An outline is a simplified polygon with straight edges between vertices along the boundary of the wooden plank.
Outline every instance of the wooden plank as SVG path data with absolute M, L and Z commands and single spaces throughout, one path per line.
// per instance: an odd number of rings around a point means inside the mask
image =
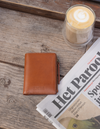
M 71 3 L 72 0 L 4 0 L 4 1 L 17 3 L 20 4 L 24 5 L 33 6 L 37 7 L 41 9 L 41 8 L 45 10 L 55 11 L 65 13 L 63 12 L 67 12 L 66 11 L 69 7 Z
M 47 129 L 54 129 L 54 127 L 44 118 L 36 111 L 36 105 L 45 97 L 47 96 L 43 95 L 25 96 L 23 94 L 23 90 L 24 68 L 17 67 L 10 65 L 2 63 L 0 63 L 0 129 L 37 129 L 42 129 L 40 128 Z
M 66 2 L 64 1 L 65 2 L 59 1 L 54 1 L 50 0 L 52 1 L 45 0 L 43 1 L 25 0 L 20 1 L 16 0 L 0 0 L 0 7 L 3 7 L 8 8 L 14 10 L 20 11 L 33 14 L 42 16 L 51 18 L 55 19 L 64 20 L 65 16 L 64 9 L 67 10 L 70 6 L 70 0 L 66 0 Z
M 7 129 L 20 129 L 18 128 L 25 129 L 42 129 L 40 128 L 47 129 L 54 129 L 54 127 L 46 120 L 35 110 L 37 104 L 46 96 L 38 95 L 30 96 L 26 96 L 22 95 L 23 91 L 24 71 L 24 57 L 25 53 L 30 52 L 40 52 L 38 53 L 45 52 L 55 52 L 57 55 L 60 62 L 60 67 L 61 75 L 65 75 L 73 66 L 85 52 L 85 48 L 83 49 L 76 49 L 78 50 L 73 49 L 66 44 L 63 38 L 62 33 L 62 26 L 63 22 L 61 21 L 50 19 L 19 12 L 8 10 L 9 9 L 0 8 L 0 128 Z M 100 31 L 99 29 L 95 29 L 95 37 L 93 38 L 98 38 Z
M 25 96 L 21 93 L 23 93 L 23 89 L 24 73 L 24 68 L 18 67 L 11 65 L 3 63 L 0 63 L 0 100 L 0 129 L 29 129 L 42 129 L 40 128 L 47 129 L 56 129 L 36 111 L 36 105 L 46 96 L 41 95 L 27 96 Z
M 24 13 L 8 10 L 9 9 L 0 8 L 0 61 L 24 67 L 24 57 L 25 53 L 36 52 L 40 52 L 38 53 L 45 52 L 55 52 L 57 55 L 60 62 L 60 67 L 61 67 L 60 71 L 61 75 L 65 75 L 80 58 L 84 53 L 85 52 L 85 48 L 83 49 L 76 50 L 68 46 L 64 40 L 63 36 L 62 35 L 62 30 L 63 22 L 61 21 L 45 18 Z
M 0 127 L 6 129 L 28 129 L 26 128 L 33 129 L 53 129 L 55 128 L 36 111 L 36 106 L 45 96 L 38 95 L 30 96 L 26 96 L 22 95 L 23 91 L 24 71 L 24 57 L 25 53 L 30 52 L 55 52 L 57 55 L 59 59 L 61 67 L 60 66 L 61 74 L 65 75 L 69 70 L 77 61 L 84 53 L 85 49 L 80 50 L 74 50 L 67 45 L 64 40 L 62 34 L 62 26 L 63 22 L 46 18 L 44 18 L 23 13 L 9 10 L 7 9 L 0 8 L 0 62 L 4 62 L 0 64 L 0 92 L 0 99 Z
M 95 27 L 96 27 L 100 28 L 100 4 L 99 4 L 96 2 L 91 1 L 87 0 L 61 0 L 63 1 L 58 0 L 54 1 L 56 0 L 41 0 L 43 1 L 39 0 L 38 1 L 32 0 L 0 0 L 0 6 L 3 7 L 4 7 L 15 10 L 25 12 L 34 14 L 47 17 L 60 20 L 64 20 L 65 18 L 65 14 L 67 9 L 71 6 L 77 4 L 84 4 L 89 6 L 95 11 L 97 18 L 96 17 L 96 22 Z

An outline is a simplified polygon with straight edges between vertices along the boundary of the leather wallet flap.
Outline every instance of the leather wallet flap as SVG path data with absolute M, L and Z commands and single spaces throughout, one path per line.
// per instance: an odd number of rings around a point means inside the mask
M 57 58 L 55 53 L 27 53 L 25 56 L 25 63 L 24 80 L 24 85 L 23 94 L 56 94 L 57 92 Z

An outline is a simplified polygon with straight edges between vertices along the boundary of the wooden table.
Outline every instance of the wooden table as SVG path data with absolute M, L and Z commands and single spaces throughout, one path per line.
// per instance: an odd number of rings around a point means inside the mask
M 65 14 L 65 10 L 66 10 L 72 5 L 77 3 L 82 3 L 82 0 L 50 0 L 52 1 L 46 0 L 20 0 L 0 0 L 0 57 L 0 129 L 56 129 L 36 111 L 36 106 L 42 99 L 46 97 L 45 95 L 40 95 L 24 96 L 23 94 L 24 68 L 24 59 L 25 53 L 37 52 L 42 53 L 47 53 L 51 52 L 56 53 L 60 62 L 60 77 L 62 78 L 74 65 L 82 56 L 86 51 L 89 47 L 89 45 L 82 49 L 76 49 L 78 50 L 73 49 L 66 44 L 62 35 L 62 27 Z M 100 7 L 99 3 L 95 3 L 86 1 L 86 2 L 82 4 L 88 4 L 93 8 L 97 15 L 96 23 L 97 23 L 96 27 L 99 27 L 100 25 L 99 23 L 100 19 L 99 13 Z M 100 35 L 100 29 L 95 27 L 94 34 L 94 38 L 91 43 L 93 43 Z M 1 8 L 5 6 L 7 8 Z M 9 10 L 13 8 L 15 10 Z M 42 16 L 37 16 L 36 14 L 40 15 Z M 50 16 L 52 18 L 46 18 Z

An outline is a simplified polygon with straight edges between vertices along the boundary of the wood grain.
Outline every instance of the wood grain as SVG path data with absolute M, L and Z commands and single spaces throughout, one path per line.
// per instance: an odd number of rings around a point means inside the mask
M 36 52 L 46 52 L 44 53 L 52 52 L 56 53 L 60 62 L 60 71 L 61 75 L 65 75 L 80 58 L 84 53 L 85 52 L 85 48 L 83 49 L 75 50 L 68 46 L 64 40 L 62 33 L 62 29 L 63 23 L 62 21 L 54 20 L 46 18 L 36 16 L 19 12 L 13 11 L 6 9 L 0 8 L 0 60 L 6 63 L 8 62 L 8 63 L 24 67 L 24 57 L 25 53 Z
M 30 13 L 37 15 L 38 15 L 51 18 L 60 20 L 64 20 L 65 18 L 65 14 L 68 8 L 73 5 L 78 4 L 84 4 L 89 6 L 95 11 L 97 18 L 96 17 L 96 22 L 95 27 L 100 28 L 100 4 L 99 4 L 96 2 L 91 1 L 87 0 L 36 0 L 38 1 L 34 0 L 0 0 L 0 6 L 3 7 L 19 11 Z
M 45 18 L 24 13 L 20 12 L 13 11 L 8 9 L 0 8 L 0 128 L 3 129 L 42 129 L 40 128 L 47 129 L 53 129 L 55 128 L 36 111 L 36 106 L 45 96 L 36 95 L 32 96 L 26 96 L 22 95 L 23 91 L 24 71 L 24 57 L 25 53 L 36 52 L 38 53 L 45 52 L 45 53 L 54 52 L 56 53 L 60 63 L 60 74 L 63 76 L 68 72 L 81 57 L 85 52 L 86 48 L 82 49 L 78 49 L 76 50 L 70 47 L 66 44 L 62 35 L 62 29 L 63 21 L 53 20 L 54 19 Z M 95 34 L 94 39 L 97 39 L 100 35 L 100 31 L 99 29 L 95 29 Z
M 39 95 L 29 96 L 25 96 L 21 93 L 23 93 L 24 69 L 24 68 L 17 67 L 10 65 L 2 63 L 0 63 L 0 100 L 0 129 L 37 129 L 42 129 L 40 128 L 47 129 L 54 129 L 54 127 L 44 118 L 36 111 L 36 105 L 46 96 Z
M 67 10 L 70 6 L 70 0 L 66 0 L 66 3 L 64 0 L 62 1 L 56 1 L 52 0 L 50 1 L 46 0 L 42 0 L 41 2 L 41 0 L 37 1 L 33 0 L 29 1 L 31 0 L 20 0 L 22 1 L 14 0 L 0 0 L 0 7 L 4 7 L 10 9 L 24 12 L 33 14 L 42 16 L 51 18 L 55 19 L 64 20 L 65 18 L 65 13 L 63 13 L 64 9 Z
M 33 6 L 47 10 L 60 12 L 65 13 L 67 9 L 68 9 L 70 5 L 72 0 L 5 0 L 8 2 L 12 2 L 25 5 L 32 6 Z

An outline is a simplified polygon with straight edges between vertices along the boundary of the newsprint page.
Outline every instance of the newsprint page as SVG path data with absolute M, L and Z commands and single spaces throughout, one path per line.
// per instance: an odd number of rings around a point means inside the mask
M 41 114 L 54 126 L 58 129 L 100 129 L 100 37 L 90 48 L 75 65 L 65 76 L 61 81 L 59 85 L 58 86 L 58 90 L 59 92 L 55 95 L 49 95 L 37 105 L 37 111 Z

